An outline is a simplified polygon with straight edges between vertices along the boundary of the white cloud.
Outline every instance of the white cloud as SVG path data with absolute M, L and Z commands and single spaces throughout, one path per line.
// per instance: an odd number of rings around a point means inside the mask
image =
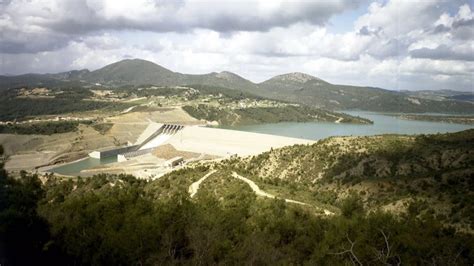
M 0 73 L 55 72 L 84 68 L 95 69 L 124 58 L 134 57 L 150 60 L 173 70 L 185 73 L 204 73 L 227 70 L 235 72 L 254 81 L 262 81 L 274 75 L 294 71 L 306 72 L 334 83 L 377 86 L 392 89 L 418 89 L 433 88 L 472 89 L 474 67 L 468 56 L 474 53 L 473 35 L 467 36 L 473 27 L 467 27 L 474 16 L 470 6 L 453 2 L 419 1 L 415 2 L 394 0 L 385 3 L 377 2 L 370 4 L 366 13 L 355 20 L 353 30 L 342 33 L 331 33 L 324 24 L 331 15 L 352 8 L 346 1 L 314 1 L 286 3 L 271 1 L 234 2 L 226 6 L 215 2 L 189 1 L 156 1 L 146 0 L 132 1 L 86 0 L 53 1 L 39 0 L 26 1 L 18 0 L 7 6 L 0 5 L 0 55 L 2 59 Z M 448 13 L 454 8 L 455 13 Z
M 201 28 L 221 32 L 254 31 L 266 31 L 276 27 L 286 27 L 301 22 L 317 25 L 324 25 L 332 15 L 339 13 L 357 6 L 357 1 L 349 0 L 319 1 L 265 1 L 261 0 L 230 2 L 207 1 L 137 0 L 124 1 L 104 0 L 17 0 L 0 4 L 0 29 L 1 34 L 0 48 L 10 53 L 49 51 L 64 47 L 68 41 L 73 40 L 79 35 L 90 34 L 110 30 L 137 30 L 155 32 L 185 32 Z M 34 41 L 37 45 L 28 45 Z

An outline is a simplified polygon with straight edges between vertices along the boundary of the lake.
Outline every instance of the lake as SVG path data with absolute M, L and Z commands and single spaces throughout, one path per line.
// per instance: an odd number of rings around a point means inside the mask
M 392 115 L 387 115 L 375 113 L 365 112 L 346 111 L 345 113 L 370 119 L 375 123 L 371 125 L 347 124 L 343 124 L 316 122 L 309 122 L 305 123 L 291 122 L 243 126 L 229 127 L 220 127 L 222 128 L 283 136 L 315 140 L 321 139 L 332 136 L 363 136 L 393 133 L 398 134 L 424 134 L 454 132 L 472 128 L 474 128 L 472 125 L 453 124 L 449 123 L 416 121 L 404 120 Z M 88 158 L 68 164 L 63 165 L 50 170 L 52 172 L 65 175 L 77 175 L 81 170 L 91 168 L 103 164 L 112 163 L 117 161 L 117 156 L 98 159 Z
M 353 124 L 318 122 L 305 122 L 307 123 L 292 122 L 274 123 L 253 125 L 226 127 L 220 127 L 222 128 L 283 136 L 316 140 L 326 138 L 332 136 L 363 136 L 383 134 L 428 134 L 454 132 L 472 128 L 474 128 L 473 125 L 454 124 L 450 123 L 417 121 L 407 120 L 401 119 L 391 114 L 385 114 L 357 111 L 345 111 L 343 112 L 354 116 L 358 116 L 370 119 L 375 123 L 371 125 Z
M 110 156 L 112 157 L 108 157 L 99 159 L 88 157 L 84 159 L 66 164 L 62 165 L 63 166 L 56 167 L 48 171 L 64 175 L 76 175 L 82 170 L 87 169 L 104 164 L 110 163 L 117 162 L 117 156 Z

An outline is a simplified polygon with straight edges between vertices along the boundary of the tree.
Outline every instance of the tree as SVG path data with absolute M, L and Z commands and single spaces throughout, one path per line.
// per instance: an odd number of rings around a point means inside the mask
M 358 215 L 363 216 L 365 213 L 364 207 L 361 199 L 357 194 L 353 193 L 350 194 L 350 195 L 343 200 L 342 201 L 340 205 L 340 210 L 341 208 L 342 215 L 348 218 Z
M 39 200 L 44 197 L 44 193 L 37 175 L 29 175 L 22 171 L 20 178 L 16 179 L 9 177 L 3 168 L 3 161 L 0 166 L 0 264 L 25 265 L 40 264 L 46 260 L 47 255 L 44 251 L 49 240 L 49 234 L 48 225 L 45 220 L 38 216 L 36 209 Z M 0 156 L 3 156 L 3 148 L 0 148 Z

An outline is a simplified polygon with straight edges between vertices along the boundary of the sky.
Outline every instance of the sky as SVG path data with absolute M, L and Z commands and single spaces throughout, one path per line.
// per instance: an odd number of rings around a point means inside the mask
M 93 70 L 123 59 L 138 58 L 152 61 L 173 71 L 192 74 L 226 71 L 233 72 L 255 82 L 261 82 L 275 75 L 292 72 L 303 72 L 337 84 L 361 85 L 396 90 L 450 89 L 474 92 L 474 1 L 464 0 L 435 1 L 431 0 L 391 0 L 375 1 L 353 0 L 322 0 L 302 1 L 252 0 L 216 1 L 177 0 L 0 0 L 0 75 L 14 75 L 28 73 L 53 73 L 85 68 Z

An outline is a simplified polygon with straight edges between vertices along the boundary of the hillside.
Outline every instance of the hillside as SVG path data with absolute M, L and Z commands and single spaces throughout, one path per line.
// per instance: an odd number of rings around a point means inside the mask
M 401 91 L 404 93 L 408 95 L 413 96 L 420 98 L 424 98 L 434 100 L 441 100 L 450 99 L 464 101 L 474 101 L 474 92 L 459 91 L 449 90 L 439 90 L 435 91 L 425 90 L 422 90 L 418 91 Z
M 55 74 L 30 74 L 18 76 L 0 76 L 0 88 L 8 88 L 26 86 L 50 86 L 61 87 L 74 85 L 79 86 L 90 86 L 98 83 L 112 87 L 149 84 L 161 86 L 173 86 L 195 84 L 224 87 L 273 99 L 293 102 L 321 108 L 337 110 L 348 110 L 352 109 L 383 112 L 427 112 L 450 113 L 474 113 L 474 103 L 469 102 L 473 96 L 456 94 L 449 95 L 445 93 L 441 96 L 436 93 L 411 93 L 404 91 L 400 92 L 370 87 L 364 87 L 333 84 L 304 73 L 290 73 L 277 76 L 258 84 L 252 82 L 231 72 L 225 72 L 193 75 L 174 72 L 149 61 L 138 59 L 127 59 L 106 66 L 94 71 L 82 70 L 72 71 Z
M 349 265 L 356 261 L 362 265 L 422 265 L 426 264 L 447 265 L 469 265 L 474 259 L 473 215 L 474 184 L 473 161 L 474 129 L 451 134 L 410 136 L 391 135 L 370 137 L 346 137 L 330 138 L 312 145 L 287 147 L 244 159 L 235 157 L 219 162 L 192 165 L 172 172 L 154 180 L 137 179 L 128 175 L 99 175 L 88 178 L 65 178 L 48 175 L 40 177 L 26 173 L 13 177 L 2 170 L 4 157 L 0 162 L 0 243 L 5 249 L 1 263 L 26 264 L 127 264 L 165 265 L 172 264 L 228 264 Z M 193 195 L 189 195 L 190 189 L 198 180 L 202 181 Z
M 352 192 L 360 196 L 364 201 L 367 208 L 374 210 L 380 208 L 399 213 L 416 210 L 416 215 L 430 215 L 446 223 L 474 233 L 474 211 L 473 207 L 474 190 L 474 129 L 450 134 L 408 136 L 400 135 L 385 135 L 369 137 L 333 137 L 309 146 L 294 146 L 275 150 L 241 161 L 236 161 L 231 164 L 243 174 L 259 181 L 262 187 L 287 195 L 293 194 L 295 199 L 305 202 L 318 202 L 331 205 Z
M 247 125 L 265 123 L 294 122 L 330 122 L 345 123 L 368 124 L 373 122 L 369 120 L 340 113 L 332 112 L 320 109 L 303 106 L 296 106 L 290 105 L 274 107 L 260 107 L 238 108 L 218 108 L 202 104 L 195 106 L 184 106 L 183 109 L 192 116 L 197 119 L 201 119 L 209 121 L 216 121 L 219 125 L 226 126 Z
M 474 106 L 472 103 L 456 101 L 449 99 L 436 100 L 407 95 L 408 94 L 371 87 L 363 87 L 331 84 L 316 78 L 304 79 L 297 81 L 290 79 L 282 79 L 277 76 L 258 85 L 258 90 L 254 92 L 259 95 L 265 95 L 270 98 L 300 103 L 315 106 L 322 108 L 340 110 L 348 110 L 352 109 L 382 112 L 415 112 L 461 113 L 470 113 L 474 112 Z M 282 75 L 287 76 L 292 74 Z
M 183 82 L 183 77 L 181 74 L 173 72 L 149 61 L 138 59 L 127 59 L 106 66 L 100 69 L 88 73 L 83 77 L 86 80 L 107 85 L 114 85 L 116 86 L 125 85 L 154 84 L 165 85 L 175 85 Z

